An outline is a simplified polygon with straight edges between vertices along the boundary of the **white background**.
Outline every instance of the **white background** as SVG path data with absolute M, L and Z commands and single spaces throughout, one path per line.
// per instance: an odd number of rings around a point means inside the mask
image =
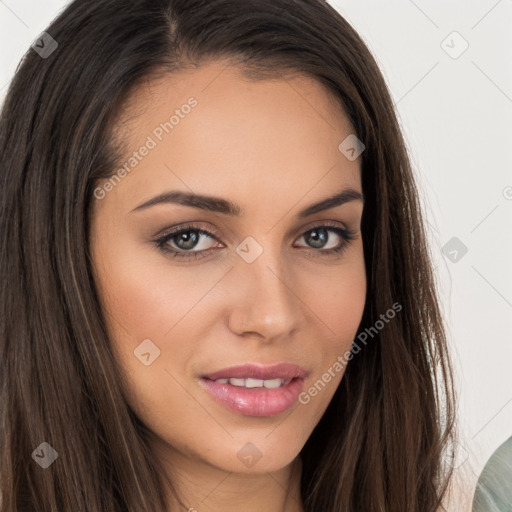
M 375 55 L 391 90 L 417 172 L 428 218 L 450 342 L 456 364 L 462 444 L 459 470 L 463 478 L 462 496 L 450 510 L 467 510 L 476 478 L 491 453 L 512 434 L 512 277 L 512 56 L 512 0 L 459 0 L 455 1 L 397 0 L 382 2 L 375 0 L 332 0 L 331 4 L 356 28 Z M 62 0 L 0 0 L 0 102 L 23 54 L 67 2 Z M 443 255 L 442 247 L 453 237 L 457 237 L 469 250 L 455 262 Z M 464 44 L 463 38 L 470 46 L 457 57 Z

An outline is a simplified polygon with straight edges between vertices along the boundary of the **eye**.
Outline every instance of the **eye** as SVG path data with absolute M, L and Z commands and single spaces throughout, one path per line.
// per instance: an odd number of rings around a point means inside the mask
M 190 225 L 185 225 L 170 232 L 158 239 L 154 241 L 155 246 L 159 249 L 175 258 L 194 258 L 203 257 L 205 253 L 210 252 L 211 248 L 205 247 L 205 240 L 201 241 L 201 238 L 206 239 L 208 238 L 212 240 L 216 239 L 221 236 L 212 229 L 212 232 Z
M 191 225 L 186 225 L 178 228 L 153 241 L 155 247 L 174 258 L 193 259 L 204 257 L 214 250 L 214 247 L 208 247 L 208 239 L 218 241 L 221 235 L 214 230 L 210 231 Z M 357 237 L 356 232 L 341 227 L 337 224 L 324 224 L 312 228 L 305 232 L 299 239 L 305 239 L 309 247 L 304 248 L 317 256 L 323 256 L 341 252 L 353 240 Z M 325 248 L 325 246 L 331 244 L 336 241 L 336 238 L 341 239 L 334 246 Z
M 313 257 L 329 255 L 335 255 L 341 253 L 349 244 L 353 240 L 357 238 L 357 233 L 346 228 L 343 228 L 338 225 L 325 224 L 323 225 L 317 226 L 305 232 L 301 237 L 305 239 L 311 248 L 311 254 Z M 336 242 L 336 237 L 342 240 L 332 246 L 332 242 Z M 325 247 L 331 243 L 331 247 Z M 334 233 L 334 238 L 331 234 Z

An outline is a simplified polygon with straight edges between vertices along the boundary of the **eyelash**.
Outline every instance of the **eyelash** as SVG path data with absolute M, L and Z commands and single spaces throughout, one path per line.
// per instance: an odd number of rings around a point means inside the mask
M 179 258 L 187 260 L 201 258 L 211 251 L 217 250 L 214 248 L 198 251 L 179 251 L 169 248 L 167 244 L 173 238 L 182 233 L 192 231 L 205 235 L 213 239 L 218 239 L 221 235 L 214 229 L 209 231 L 190 224 L 187 224 L 172 231 L 153 241 L 154 247 L 175 258 Z M 342 242 L 338 247 L 329 249 L 317 249 L 311 248 L 307 249 L 313 257 L 318 257 L 320 252 L 320 256 L 327 256 L 340 255 L 351 242 L 357 238 L 356 232 L 346 228 L 341 228 L 338 224 L 327 223 L 313 227 L 304 232 L 301 236 L 318 229 L 327 228 L 326 231 L 333 232 L 342 238 Z

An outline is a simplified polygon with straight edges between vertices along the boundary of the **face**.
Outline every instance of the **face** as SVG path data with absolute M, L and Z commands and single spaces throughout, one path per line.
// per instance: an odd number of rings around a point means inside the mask
M 157 453 L 181 466 L 206 466 L 237 473 L 259 473 L 280 470 L 296 458 L 329 404 L 344 374 L 337 360 L 350 349 L 361 319 L 365 301 L 366 281 L 360 224 L 363 208 L 359 158 L 349 159 L 337 148 L 354 130 L 336 101 L 318 82 L 304 76 L 262 81 L 247 80 L 238 69 L 213 61 L 196 69 L 143 85 L 128 100 L 119 131 L 128 147 L 125 171 L 97 186 L 92 212 L 90 241 L 95 278 L 116 358 L 124 374 L 123 388 L 130 406 L 153 433 Z M 309 208 L 345 191 L 341 198 L 324 208 Z M 186 201 L 172 192 L 217 198 Z

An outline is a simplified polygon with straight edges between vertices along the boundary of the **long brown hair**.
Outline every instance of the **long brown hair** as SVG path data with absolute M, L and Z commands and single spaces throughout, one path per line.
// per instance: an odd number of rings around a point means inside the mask
M 393 303 L 403 307 L 351 360 L 331 403 L 302 450 L 301 494 L 305 512 L 432 512 L 440 509 L 454 468 L 443 462 L 443 450 L 455 436 L 455 398 L 452 371 L 418 196 L 409 159 L 389 92 L 376 62 L 360 37 L 339 13 L 322 0 L 74 0 L 45 30 L 59 44 L 45 59 L 32 48 L 25 54 L 10 85 L 0 118 L 0 319 L 0 385 L 1 389 L 0 488 L 3 512 L 28 511 L 164 511 L 165 507 L 163 471 L 149 452 L 147 430 L 125 402 L 92 275 L 88 240 L 89 210 L 96 180 L 113 175 L 122 152 L 113 135 L 114 121 L 129 93 L 143 81 L 210 59 L 227 58 L 255 81 L 293 71 L 310 75 L 335 94 L 365 147 L 362 157 L 362 180 L 365 203 L 362 226 L 368 290 L 360 331 L 372 328 Z M 30 456 L 45 441 L 55 449 L 59 458 L 45 471 Z

